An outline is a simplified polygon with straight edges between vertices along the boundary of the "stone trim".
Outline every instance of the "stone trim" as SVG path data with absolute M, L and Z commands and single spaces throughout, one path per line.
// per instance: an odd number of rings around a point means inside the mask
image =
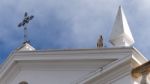
M 133 78 L 138 78 L 142 76 L 142 80 L 141 78 L 140 84 L 148 84 L 147 81 L 147 77 L 150 72 L 150 61 L 147 62 L 143 64 L 144 65 L 139 66 L 132 70 L 132 74 Z

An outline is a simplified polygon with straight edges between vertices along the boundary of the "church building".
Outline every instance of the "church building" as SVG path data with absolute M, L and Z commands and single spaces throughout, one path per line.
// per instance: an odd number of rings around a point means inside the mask
M 149 77 L 148 73 L 150 72 L 150 62 L 148 62 L 148 59 L 143 56 L 134 46 L 133 48 L 134 40 L 134 39 L 131 32 L 126 18 L 122 8 L 120 7 L 119 6 L 118 11 L 116 17 L 109 40 L 112 45 L 112 47 L 106 47 L 108 48 L 103 47 L 103 38 L 101 35 L 97 43 L 97 48 L 91 49 L 66 49 L 58 50 L 37 50 L 28 42 L 24 42 L 21 46 L 21 47 L 12 52 L 7 59 L 0 67 L 0 84 L 150 84 L 149 81 Z

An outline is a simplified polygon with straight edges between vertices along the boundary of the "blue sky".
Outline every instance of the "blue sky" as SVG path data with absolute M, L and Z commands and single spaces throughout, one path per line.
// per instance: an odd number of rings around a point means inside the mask
M 0 60 L 1 62 L 5 60 L 11 51 L 12 51 L 21 45 L 23 40 L 23 32 L 22 28 L 18 28 L 17 26 L 18 24 L 22 19 L 25 11 L 35 16 L 35 17 L 28 26 L 29 32 L 29 37 L 33 46 L 37 49 L 53 49 L 88 48 L 96 48 L 96 42 L 100 34 L 103 34 L 105 42 L 105 45 L 109 46 L 110 45 L 108 41 L 109 40 L 109 36 L 112 28 L 119 5 L 122 5 L 123 8 L 125 13 L 132 33 L 135 40 L 135 42 L 134 46 L 138 49 L 148 58 L 149 58 L 150 40 L 150 11 L 149 13 L 150 7 L 150 1 L 148 0 L 0 0 L 0 56 Z

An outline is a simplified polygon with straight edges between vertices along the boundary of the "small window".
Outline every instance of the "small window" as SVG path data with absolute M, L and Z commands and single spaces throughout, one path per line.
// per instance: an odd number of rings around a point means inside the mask
M 24 81 L 23 81 L 18 84 L 28 84 L 28 82 Z

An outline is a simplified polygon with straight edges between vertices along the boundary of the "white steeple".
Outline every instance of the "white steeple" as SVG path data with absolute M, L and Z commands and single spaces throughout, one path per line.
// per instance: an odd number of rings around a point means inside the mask
M 112 45 L 116 47 L 128 47 L 133 45 L 134 43 L 134 39 L 133 38 L 128 24 L 124 13 L 122 7 L 121 9 L 121 5 L 118 10 L 118 11 L 114 25 L 111 33 L 110 39 L 109 39 Z
M 23 45 L 18 49 L 16 50 L 21 51 L 34 51 L 35 49 L 35 48 L 31 46 L 28 42 L 27 42 L 23 43 Z

